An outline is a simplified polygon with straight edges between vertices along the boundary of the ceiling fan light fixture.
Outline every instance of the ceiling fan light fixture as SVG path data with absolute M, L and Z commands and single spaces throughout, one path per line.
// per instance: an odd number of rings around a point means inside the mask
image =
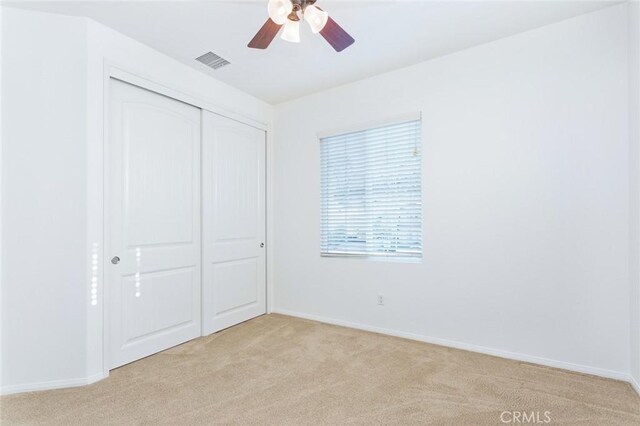
M 328 14 L 324 11 L 313 5 L 308 5 L 305 9 L 304 14 L 304 18 L 309 24 L 313 33 L 319 33 L 323 29 L 326 24 L 328 20 Z
M 284 26 L 284 29 L 281 36 L 282 39 L 290 42 L 299 43 L 300 41 L 300 34 L 299 21 L 288 19 L 287 20 Z
M 314 6 L 315 0 L 268 0 L 268 7 L 269 17 L 260 29 L 249 42 L 247 46 L 253 49 L 266 49 L 284 26 L 281 38 L 288 42 L 300 43 L 300 18 L 306 19 L 309 24 L 313 33 L 319 33 L 331 46 L 337 52 L 341 52 L 355 42 L 354 38 L 350 35 L 333 19 L 323 10 Z
M 268 12 L 270 19 L 274 22 L 279 25 L 285 24 L 287 20 L 288 15 L 292 12 L 293 8 L 293 3 L 289 0 L 269 0 L 268 5 Z

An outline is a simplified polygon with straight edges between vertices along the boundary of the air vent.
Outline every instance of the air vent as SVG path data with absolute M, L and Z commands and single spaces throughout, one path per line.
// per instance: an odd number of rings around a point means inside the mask
M 196 60 L 213 69 L 218 69 L 226 65 L 230 65 L 230 62 L 212 52 L 207 52 L 209 53 L 204 54 L 196 59 Z

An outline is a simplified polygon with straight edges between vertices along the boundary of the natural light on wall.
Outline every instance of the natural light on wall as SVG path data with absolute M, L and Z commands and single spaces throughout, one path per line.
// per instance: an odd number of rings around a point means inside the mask
M 417 116 L 372 128 L 320 138 L 321 163 L 321 255 L 422 258 L 422 200 L 421 119 Z

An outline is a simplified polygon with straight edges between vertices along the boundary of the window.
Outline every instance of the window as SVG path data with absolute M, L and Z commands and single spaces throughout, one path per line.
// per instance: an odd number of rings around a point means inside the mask
M 422 256 L 421 128 L 421 119 L 412 118 L 393 122 L 393 124 L 321 138 L 321 255 L 418 258 Z

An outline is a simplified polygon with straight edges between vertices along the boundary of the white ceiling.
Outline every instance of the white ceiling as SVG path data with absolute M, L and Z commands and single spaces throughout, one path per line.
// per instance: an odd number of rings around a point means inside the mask
M 318 4 L 356 39 L 356 43 L 341 53 L 335 52 L 319 34 L 312 34 L 305 22 L 301 26 L 301 44 L 289 43 L 277 37 L 267 50 L 250 49 L 245 46 L 267 18 L 266 0 L 236 1 L 37 1 L 3 2 L 8 5 L 72 15 L 87 16 L 148 45 L 188 65 L 270 103 L 277 103 L 423 61 L 435 57 L 545 25 L 611 5 L 612 1 L 424 1 L 415 0 L 377 1 L 318 0 Z M 212 51 L 229 60 L 232 65 L 213 71 L 193 59 L 208 51 Z

